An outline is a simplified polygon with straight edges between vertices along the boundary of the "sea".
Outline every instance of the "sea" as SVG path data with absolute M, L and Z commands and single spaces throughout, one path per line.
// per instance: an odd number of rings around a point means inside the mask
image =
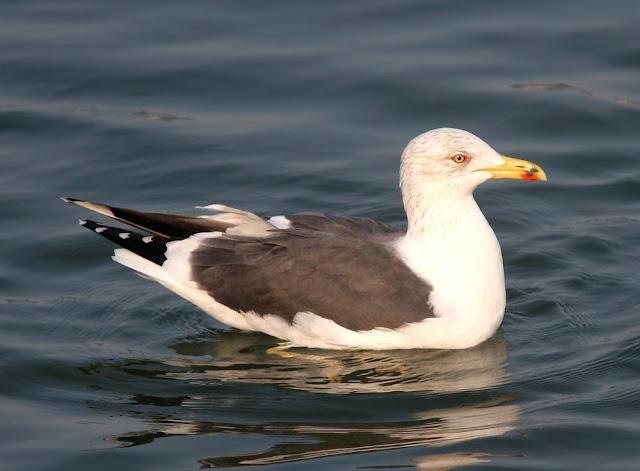
M 0 13 L 0 470 L 191 470 L 207 468 L 277 471 L 318 470 L 640 470 L 640 12 L 638 1 L 368 0 L 310 2 L 240 0 L 189 1 L 3 0 Z M 228 328 L 177 296 L 110 260 L 113 245 L 76 224 L 88 212 L 60 201 L 63 195 L 146 211 L 203 214 L 195 206 L 219 203 L 268 215 L 315 212 L 372 218 L 403 228 L 405 217 L 398 187 L 399 156 L 410 138 L 436 127 L 458 127 L 475 133 L 501 153 L 533 161 L 545 168 L 549 182 L 491 181 L 477 189 L 476 198 L 502 244 L 508 305 L 502 327 L 491 340 L 469 350 L 341 351 L 302 349 L 274 353 L 275 338 Z

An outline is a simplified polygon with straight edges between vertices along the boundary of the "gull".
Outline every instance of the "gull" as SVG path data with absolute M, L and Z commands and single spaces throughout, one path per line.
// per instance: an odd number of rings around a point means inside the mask
M 163 213 L 142 212 L 71 198 L 63 200 L 132 226 L 135 230 L 115 227 L 82 218 L 80 224 L 119 245 L 112 259 L 173 291 L 224 324 L 245 331 L 260 331 L 285 341 L 283 348 L 302 347 L 333 349 L 404 349 L 417 348 L 460 349 L 473 347 L 491 337 L 502 323 L 506 302 L 503 263 L 499 242 L 472 195 L 476 187 L 491 179 L 546 180 L 545 172 L 534 163 L 501 155 L 477 136 L 459 129 L 437 128 L 411 139 L 401 156 L 400 187 L 407 218 L 407 232 L 369 219 L 308 213 L 263 218 L 250 212 L 218 204 L 203 207 L 215 213 L 198 217 Z

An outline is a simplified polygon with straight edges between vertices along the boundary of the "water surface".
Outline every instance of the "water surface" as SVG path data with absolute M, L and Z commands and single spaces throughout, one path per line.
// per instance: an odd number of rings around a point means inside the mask
M 23 0 L 0 5 L 0 186 L 2 230 L 0 234 L 0 467 L 11 470 L 252 468 L 275 469 L 519 469 L 530 470 L 637 469 L 639 426 L 640 325 L 638 321 L 640 247 L 640 44 L 637 31 L 640 11 L 635 1 L 517 2 L 410 1 L 298 2 L 98 2 Z M 499 151 L 541 163 L 550 177 L 549 183 L 491 182 L 478 190 L 477 199 L 502 242 L 509 304 L 502 328 L 490 341 L 467 351 L 334 352 L 302 349 L 273 355 L 274 338 L 231 331 L 172 294 L 110 261 L 111 245 L 75 225 L 87 213 L 62 204 L 57 197 L 67 195 L 147 210 L 193 213 L 193 206 L 218 202 L 270 215 L 308 210 L 371 217 L 402 227 L 404 216 L 397 186 L 398 157 L 407 141 L 420 132 L 443 125 L 464 128 L 484 138 Z

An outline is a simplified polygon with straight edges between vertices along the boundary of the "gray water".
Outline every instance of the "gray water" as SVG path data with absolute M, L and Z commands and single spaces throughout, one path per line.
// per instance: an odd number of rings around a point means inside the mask
M 421 469 L 638 470 L 640 341 L 638 270 L 640 263 L 640 7 L 636 1 L 499 1 L 205 2 L 43 1 L 20 0 L 0 4 L 0 376 L 0 468 L 10 470 L 175 470 L 262 465 L 265 470 Z M 445 125 L 473 131 L 503 153 L 538 162 L 548 172 L 549 183 L 489 181 L 476 196 L 502 244 L 509 302 L 502 329 L 490 341 L 467 351 L 338 352 L 302 349 L 287 357 L 269 354 L 274 338 L 230 330 L 181 299 L 109 260 L 113 246 L 75 224 L 88 213 L 62 204 L 57 197 L 68 195 L 144 210 L 194 213 L 193 206 L 219 202 L 269 215 L 307 211 L 371 217 L 402 227 L 404 216 L 397 186 L 398 158 L 406 142 L 420 132 Z

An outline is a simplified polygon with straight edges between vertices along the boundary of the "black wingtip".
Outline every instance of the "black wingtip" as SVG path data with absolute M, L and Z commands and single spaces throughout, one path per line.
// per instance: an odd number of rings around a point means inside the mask
M 167 239 L 153 236 L 147 236 L 127 229 L 105 225 L 89 219 L 80 219 L 79 224 L 84 227 L 113 242 L 124 248 L 129 250 L 161 266 L 166 260 L 165 253 L 167 248 L 166 243 Z

